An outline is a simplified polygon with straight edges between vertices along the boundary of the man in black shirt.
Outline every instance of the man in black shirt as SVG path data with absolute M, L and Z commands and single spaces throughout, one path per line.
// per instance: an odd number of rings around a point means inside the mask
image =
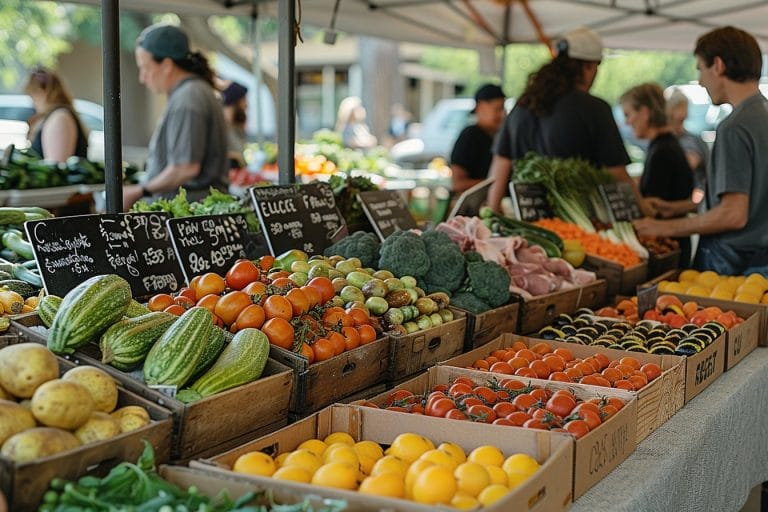
M 486 178 L 492 158 L 492 147 L 494 138 L 502 124 L 505 116 L 504 104 L 505 96 L 499 85 L 485 84 L 478 89 L 475 95 L 476 105 L 474 111 L 476 118 L 476 124 L 468 126 L 461 132 L 455 143 L 450 159 L 452 173 L 453 193 L 458 195 Z

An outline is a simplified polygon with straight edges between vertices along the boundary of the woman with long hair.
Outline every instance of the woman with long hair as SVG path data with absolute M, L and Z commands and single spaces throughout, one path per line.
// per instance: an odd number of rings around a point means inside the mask
M 123 192 L 125 210 L 142 197 L 173 197 L 183 185 L 190 200 L 198 200 L 207 195 L 210 187 L 227 190 L 227 153 L 226 126 L 220 103 L 214 91 L 214 74 L 201 52 L 191 52 L 187 34 L 174 25 L 158 24 L 146 28 L 137 39 L 135 53 L 136 62 L 139 69 L 139 80 L 152 92 L 168 96 L 168 102 L 150 141 L 149 154 L 146 164 L 147 180 L 141 185 L 126 186 Z
M 60 77 L 53 71 L 42 67 L 38 67 L 30 73 L 23 91 L 32 98 L 36 113 L 29 121 L 30 127 L 29 138 L 31 142 L 31 148 L 46 159 L 61 162 L 72 156 L 87 157 L 88 140 L 87 131 L 75 110 L 72 97 Z

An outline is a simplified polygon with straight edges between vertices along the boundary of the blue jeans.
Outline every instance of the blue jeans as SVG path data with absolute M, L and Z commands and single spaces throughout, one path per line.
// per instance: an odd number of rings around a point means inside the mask
M 739 250 L 728 244 L 716 238 L 703 236 L 700 240 L 694 260 L 693 267 L 699 271 L 712 270 L 721 275 L 747 275 L 753 273 L 758 273 L 768 277 L 768 249 L 752 250 Z

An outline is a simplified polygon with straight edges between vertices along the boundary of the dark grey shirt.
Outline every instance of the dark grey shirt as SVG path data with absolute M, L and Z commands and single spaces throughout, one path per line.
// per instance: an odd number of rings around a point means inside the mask
M 712 152 L 712 159 L 707 184 L 707 207 L 711 209 L 719 204 L 723 193 L 744 193 L 749 195 L 749 213 L 747 225 L 743 229 L 721 233 L 712 236 L 736 249 L 753 250 L 768 247 L 768 230 L 765 223 L 768 216 L 768 106 L 764 97 L 758 93 L 739 104 L 728 117 L 719 124 L 716 130 L 716 137 Z
M 201 166 L 200 174 L 183 186 L 187 189 L 189 200 L 197 200 L 207 195 L 209 187 L 213 186 L 225 192 L 227 185 L 227 134 L 221 104 L 214 94 L 211 86 L 203 80 L 196 77 L 191 77 L 182 81 L 170 92 L 167 106 L 153 134 L 150 144 L 146 168 L 149 180 L 157 175 L 168 165 L 179 165 L 199 162 Z M 176 195 L 176 191 L 159 195 L 170 198 Z

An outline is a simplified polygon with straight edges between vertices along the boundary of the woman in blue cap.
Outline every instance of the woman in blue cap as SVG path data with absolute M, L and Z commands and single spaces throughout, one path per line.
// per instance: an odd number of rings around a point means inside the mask
M 241 168 L 246 166 L 244 154 L 246 139 L 246 135 L 245 131 L 247 118 L 247 95 L 248 89 L 240 83 L 232 81 L 226 87 L 222 88 L 221 96 L 223 107 L 223 113 L 228 129 L 227 133 L 228 149 L 227 154 L 230 168 Z
M 124 187 L 124 210 L 143 197 L 173 197 L 182 185 L 187 191 L 189 200 L 198 200 L 207 195 L 210 187 L 226 190 L 227 162 L 226 126 L 219 101 L 214 93 L 213 74 L 204 56 L 198 52 L 191 52 L 187 35 L 177 27 L 165 24 L 158 24 L 146 28 L 137 39 L 135 53 L 140 82 L 153 92 L 168 95 L 168 102 L 150 141 L 149 154 L 146 164 L 147 180 L 141 185 Z

